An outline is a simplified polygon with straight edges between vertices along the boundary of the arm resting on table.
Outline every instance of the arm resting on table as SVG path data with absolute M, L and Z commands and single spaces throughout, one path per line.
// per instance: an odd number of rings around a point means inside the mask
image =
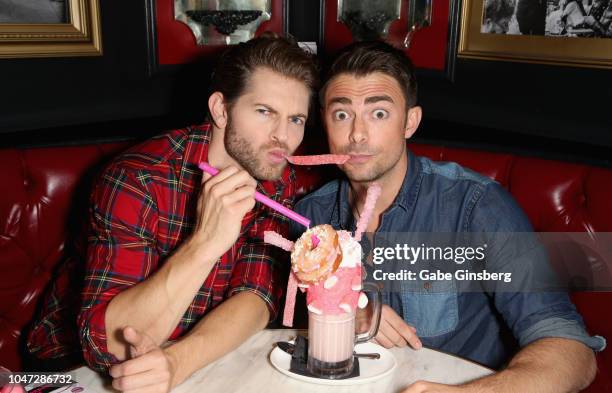
M 482 393 L 486 392 L 511 393 L 517 392 L 558 393 L 577 392 L 587 387 L 594 379 L 597 367 L 593 351 L 581 342 L 569 339 L 559 338 L 542 338 L 526 346 L 514 356 L 507 368 L 498 373 L 469 383 L 463 386 L 466 391 Z
M 172 382 L 173 387 L 181 383 L 197 370 L 211 363 L 239 346 L 250 337 L 264 328 L 268 322 L 270 313 L 265 301 L 253 292 L 245 291 L 236 294 L 222 303 L 208 314 L 185 336 L 179 341 L 163 349 L 169 357 L 172 367 L 175 371 L 174 378 Z

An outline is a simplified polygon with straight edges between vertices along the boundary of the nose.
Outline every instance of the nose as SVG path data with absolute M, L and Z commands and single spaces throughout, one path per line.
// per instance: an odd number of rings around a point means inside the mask
M 349 137 L 351 143 L 359 144 L 363 143 L 367 141 L 367 128 L 365 122 L 361 120 L 360 116 L 355 116 L 352 124 L 352 128 Z
M 284 143 L 287 141 L 288 135 L 288 124 L 282 121 L 277 123 L 271 133 L 271 139 L 277 142 Z

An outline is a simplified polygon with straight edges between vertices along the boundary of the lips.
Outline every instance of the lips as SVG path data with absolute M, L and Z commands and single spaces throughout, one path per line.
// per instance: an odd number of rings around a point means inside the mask
M 271 150 L 267 153 L 269 158 L 272 163 L 277 164 L 285 162 L 287 154 L 288 153 L 284 150 L 280 149 L 273 149 L 275 150 Z
M 360 164 L 365 163 L 374 155 L 366 154 L 350 154 L 350 158 L 351 157 L 348 161 L 348 163 L 355 164 Z

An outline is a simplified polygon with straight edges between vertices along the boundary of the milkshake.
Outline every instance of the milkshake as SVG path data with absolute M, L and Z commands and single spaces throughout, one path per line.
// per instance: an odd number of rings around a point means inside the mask
M 381 192 L 380 186 L 373 184 L 369 186 L 362 214 L 357 224 L 354 238 L 348 231 L 336 231 L 332 226 L 325 224 L 315 226 L 305 231 L 295 243 L 284 238 L 277 233 L 269 231 L 264 233 L 264 241 L 291 252 L 291 270 L 288 283 L 283 322 L 284 326 L 292 326 L 297 289 L 307 293 L 307 306 L 309 314 L 309 348 L 307 368 L 310 373 L 321 378 L 336 379 L 344 378 L 353 372 L 353 351 L 355 343 L 368 341 L 376 335 L 379 326 L 382 302 L 380 290 L 375 284 L 362 284 L 362 249 L 359 242 L 372 215 L 375 203 Z M 355 320 L 356 310 L 365 308 L 369 302 L 364 290 L 376 293 L 370 327 L 367 333 L 355 335 Z
M 356 339 L 355 332 L 355 317 L 356 309 L 366 307 L 368 300 L 367 296 L 362 292 L 362 268 L 361 264 L 362 252 L 360 244 L 352 238 L 347 231 L 338 231 L 337 236 L 342 259 L 337 269 L 324 280 L 307 285 L 307 302 L 309 314 L 309 324 L 308 329 L 309 347 L 307 368 L 312 374 L 331 379 L 343 378 L 351 374 L 353 367 L 353 350 Z

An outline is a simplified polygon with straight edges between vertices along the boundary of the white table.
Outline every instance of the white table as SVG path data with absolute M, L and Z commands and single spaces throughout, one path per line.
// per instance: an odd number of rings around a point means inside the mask
M 182 384 L 174 389 L 173 393 L 221 392 L 225 393 L 246 392 L 250 393 L 265 392 L 290 392 L 294 393 L 309 392 L 334 392 L 361 393 L 371 392 L 382 393 L 386 392 L 395 393 L 416 380 L 423 380 L 451 384 L 458 384 L 494 373 L 490 369 L 455 356 L 426 348 L 416 351 L 409 348 L 395 348 L 391 350 L 397 361 L 397 367 L 391 376 L 368 384 L 349 386 L 328 386 L 312 384 L 295 380 L 282 374 L 273 367 L 269 359 L 269 355 L 276 341 L 286 341 L 297 336 L 297 330 L 280 329 L 278 330 L 265 330 L 252 337 L 237 349 L 197 372 Z M 108 380 L 86 367 L 82 367 L 72 372 L 79 384 L 86 388 L 86 392 L 115 392 L 109 386 Z

